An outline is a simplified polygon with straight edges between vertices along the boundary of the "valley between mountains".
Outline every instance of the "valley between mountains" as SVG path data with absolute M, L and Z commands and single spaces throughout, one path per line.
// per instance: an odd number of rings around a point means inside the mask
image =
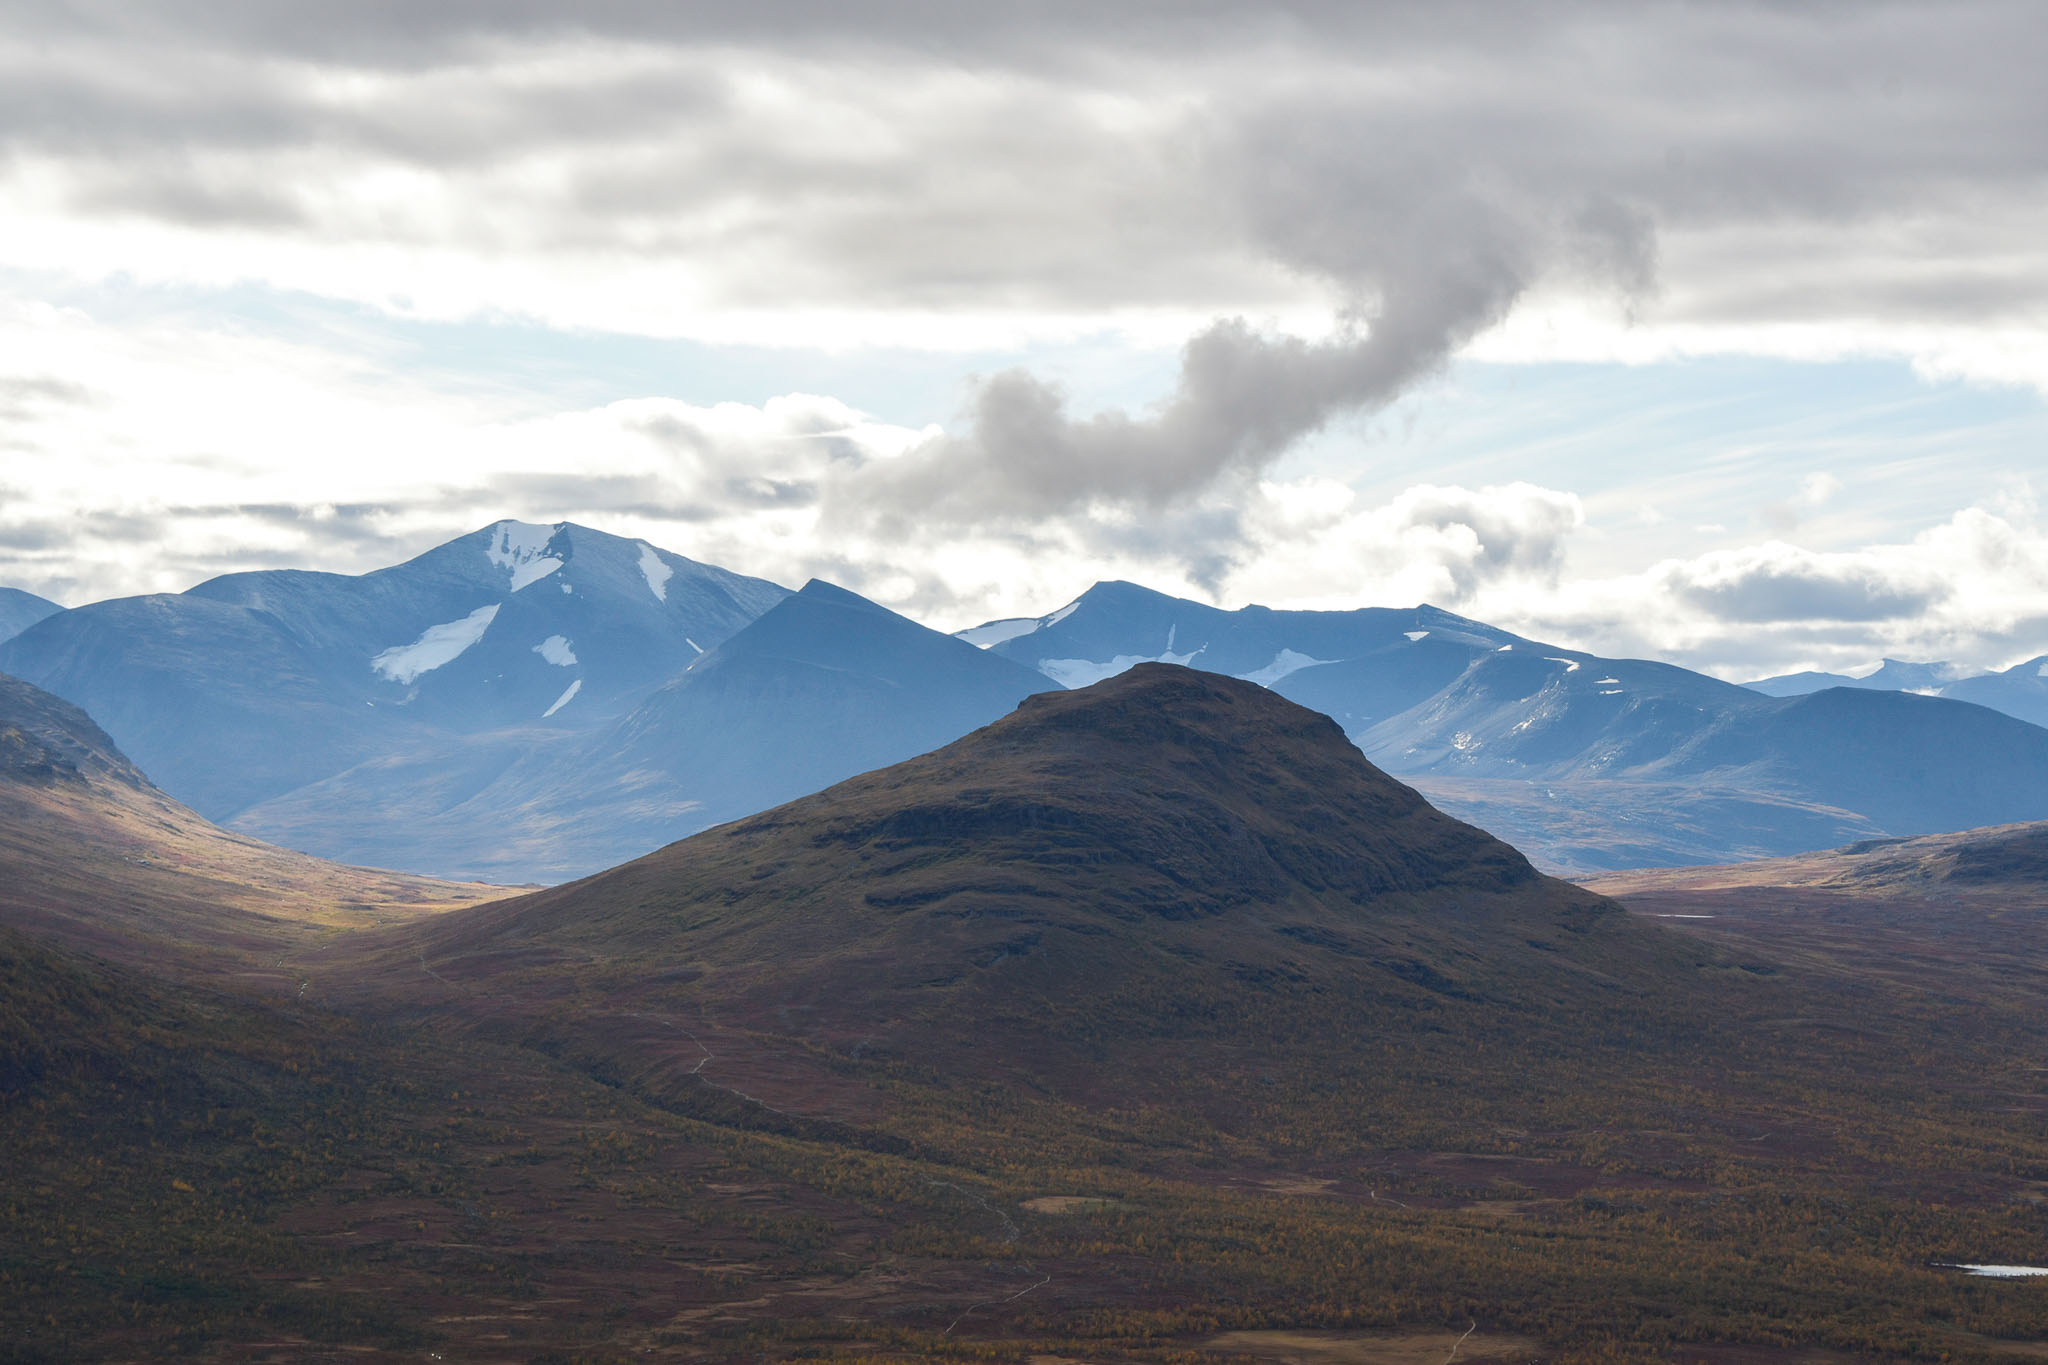
M 2048 1319 L 2038 1280 L 1973 1277 L 1957 1265 L 2041 1265 L 2048 1158 L 2042 824 L 1860 843 L 1820 857 L 1565 883 L 1371 763 L 1334 718 L 1224 673 L 1146 661 L 1075 689 L 1035 688 L 965 736 L 569 883 L 519 894 L 323 862 L 220 829 L 162 792 L 83 711 L 23 682 L 0 689 L 0 1151 L 0 1333 L 10 1360 L 401 1360 L 1606 1361 L 2007 1360 L 2041 1355 Z M 868 604 L 816 589 L 781 601 L 821 610 L 887 655 L 899 630 Z M 957 640 L 938 658 L 1014 661 Z

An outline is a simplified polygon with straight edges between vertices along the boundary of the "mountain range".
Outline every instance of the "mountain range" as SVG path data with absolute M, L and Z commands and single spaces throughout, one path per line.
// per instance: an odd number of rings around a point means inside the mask
M 1907 662 L 1886 658 L 1874 672 L 1861 676 L 1811 671 L 1772 677 L 1746 683 L 1747 687 L 1771 696 L 1795 696 L 1835 687 L 1908 692 L 1972 702 L 2039 725 L 2048 726 L 2048 653 L 1999 671 L 1973 674 L 1965 667 L 1947 662 Z
M 1664 663 L 1606 658 L 1540 642 L 1429 606 L 1314 612 L 1211 608 L 1125 583 L 1102 583 L 1048 616 L 992 622 L 948 637 L 823 581 L 797 592 L 576 525 L 499 522 L 397 566 L 358 577 L 282 570 L 226 575 L 181 594 L 112 600 L 48 614 L 0 645 L 0 667 L 84 707 L 156 782 L 206 816 L 257 837 L 344 861 L 504 882 L 555 882 L 593 872 L 692 833 L 931 749 L 1004 715 L 1032 693 L 1086 685 L 1151 660 L 1252 680 L 1331 717 L 1369 758 L 1558 871 L 1579 872 L 1781 855 L 1873 838 L 2048 817 L 2048 731 L 1987 706 L 1859 686 L 1772 697 Z
M 1981 706 L 1897 693 L 1837 689 L 1778 699 L 1668 664 L 1602 657 L 1529 639 L 1431 607 L 1340 612 L 1224 611 L 1122 583 L 1107 583 L 1041 620 L 993 623 L 962 635 L 1061 680 L 1082 683 L 1148 658 L 1243 676 L 1333 717 L 1371 760 L 1419 785 L 1448 810 L 1494 830 L 1553 867 L 1575 870 L 1724 861 L 1828 847 L 1858 838 L 1950 830 L 2048 815 L 2048 731 Z

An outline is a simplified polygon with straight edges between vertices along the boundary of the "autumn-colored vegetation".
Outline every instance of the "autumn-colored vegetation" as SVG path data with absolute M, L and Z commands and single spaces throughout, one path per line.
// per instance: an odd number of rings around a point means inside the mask
M 1275 855 L 1280 895 L 1167 894 L 1189 839 L 1225 871 L 1258 849 L 1226 840 L 1242 800 L 1276 811 L 1358 779 L 1257 735 L 1295 777 L 1258 772 L 1197 736 L 1165 737 L 1177 761 L 1239 774 L 1146 823 L 1123 819 L 1175 785 L 1137 763 L 1092 765 L 1126 781 L 1030 779 L 1047 841 L 962 833 L 939 817 L 891 818 L 876 790 L 919 812 L 972 802 L 908 773 L 730 831 L 578 888 L 292 953 L 305 994 L 245 994 L 232 975 L 162 978 L 9 930 L 0 942 L 0 1359 L 393 1360 L 1229 1360 L 1279 1330 L 1397 1339 L 1539 1342 L 1543 1360 L 1791 1361 L 1818 1349 L 1841 1359 L 1990 1360 L 2048 1336 L 2044 1283 L 1971 1279 L 1937 1262 L 2041 1262 L 2048 1237 L 2048 1030 L 2036 987 L 2048 964 L 2038 915 L 1927 901 L 1784 912 L 1768 887 L 1727 889 L 1716 920 L 1649 922 L 1492 852 L 1459 870 L 1459 828 L 1416 815 L 1397 789 L 1334 794 L 1439 841 L 1406 862 L 1370 829 Z M 957 770 L 997 804 L 1016 770 Z

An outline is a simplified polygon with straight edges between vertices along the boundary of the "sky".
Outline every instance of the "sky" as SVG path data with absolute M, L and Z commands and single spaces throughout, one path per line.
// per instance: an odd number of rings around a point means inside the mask
M 501 518 L 576 521 L 789 585 L 823 576 L 943 629 L 1053 610 L 1098 579 L 1121 578 L 1226 606 L 1438 605 L 1563 645 L 1674 661 L 1736 679 L 1811 667 L 1862 672 L 1884 655 L 1998 668 L 2048 649 L 2048 81 L 2048 27 L 2035 3 L 1162 4 L 578 3 L 365 0 L 318 14 L 261 0 L 10 1 L 0 33 L 0 582 L 74 605 L 260 567 L 369 571 Z

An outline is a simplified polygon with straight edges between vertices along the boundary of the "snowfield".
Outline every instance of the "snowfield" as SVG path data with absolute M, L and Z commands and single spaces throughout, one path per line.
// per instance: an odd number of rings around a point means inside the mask
M 476 609 L 459 620 L 429 627 L 411 644 L 386 649 L 372 658 L 371 667 L 388 680 L 408 685 L 422 675 L 453 661 L 482 638 L 499 610 L 499 603 Z

